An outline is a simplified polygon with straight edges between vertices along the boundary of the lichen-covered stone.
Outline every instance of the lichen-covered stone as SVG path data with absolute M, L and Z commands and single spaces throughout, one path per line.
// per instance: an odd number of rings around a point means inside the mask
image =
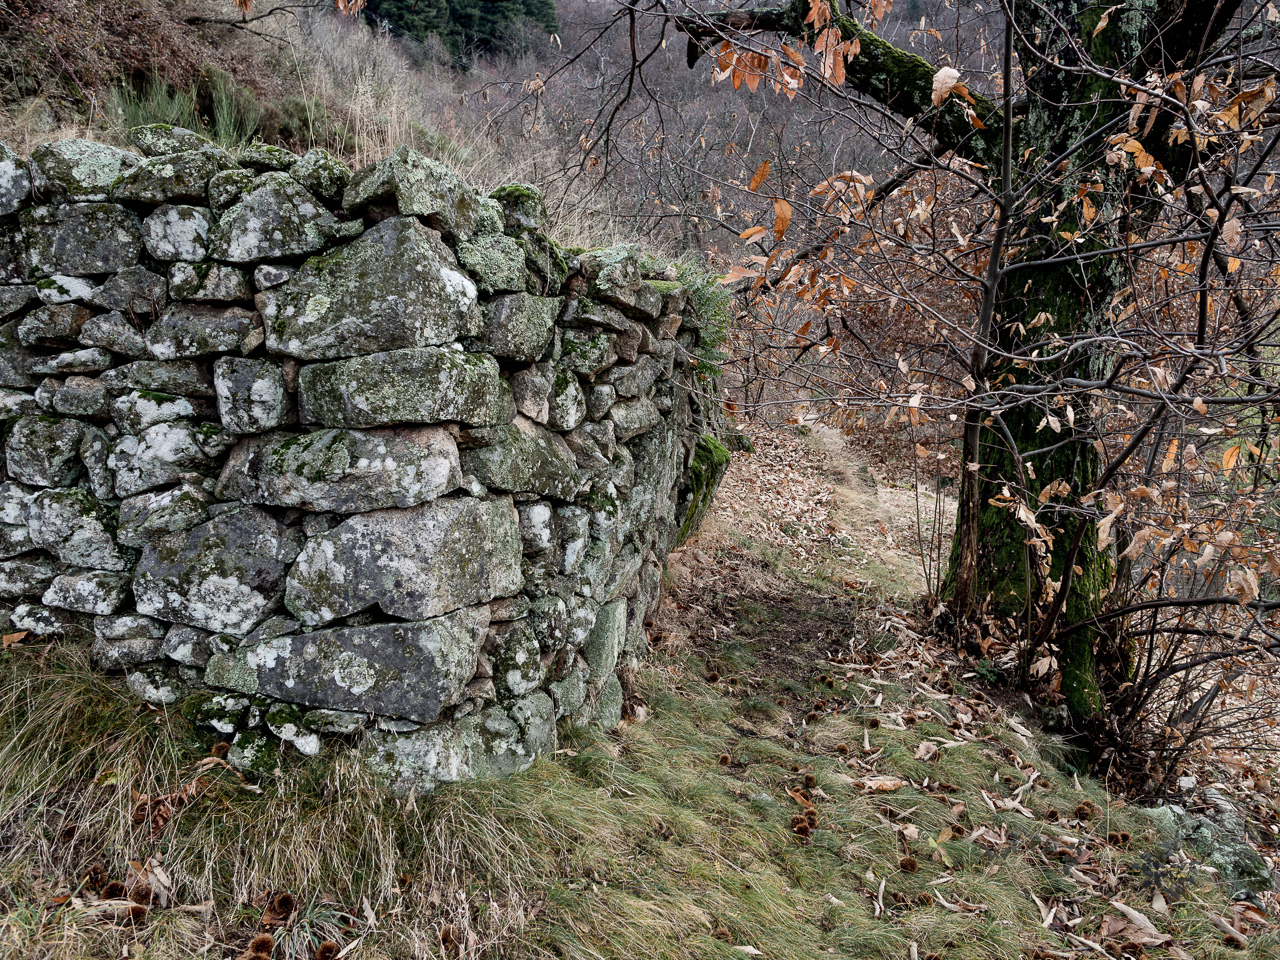
M 116 475 L 116 495 L 122 498 L 174 483 L 188 472 L 208 473 L 215 465 L 202 445 L 200 428 L 183 421 L 159 423 L 147 428 L 140 436 L 124 435 L 117 440 L 107 462 Z
M 148 428 L 160 423 L 168 423 L 186 419 L 193 419 L 207 410 L 208 403 L 156 392 L 131 391 L 116 398 L 111 405 L 112 418 L 123 433 L 139 435 Z
M 615 434 L 618 440 L 624 442 L 650 430 L 662 421 L 662 416 L 651 399 L 641 398 L 617 403 L 610 410 L 608 416 L 614 426 Z
M 198 628 L 180 624 L 174 624 L 167 629 L 160 651 L 163 656 L 185 666 L 204 668 L 213 655 L 227 653 L 231 648 L 231 638 L 224 634 L 215 634 Z
M 174 299 L 214 302 L 250 300 L 251 293 L 247 274 L 242 269 L 215 263 L 204 263 L 196 264 L 180 261 L 172 264 L 169 269 L 169 290 Z
M 616 401 L 618 396 L 615 388 L 606 384 L 593 385 L 587 396 L 587 416 L 594 421 L 600 420 L 606 416 L 609 410 Z
M 458 244 L 458 259 L 476 280 L 479 290 L 486 295 L 524 291 L 526 287 L 525 253 L 520 244 L 511 237 L 499 233 L 480 236 Z
M 227 308 L 176 303 L 168 307 L 162 317 L 147 330 L 146 339 L 151 354 L 159 360 L 174 360 L 221 353 L 239 351 L 245 339 L 255 327 L 258 318 L 255 312 L 239 307 Z
M 124 268 L 115 273 L 87 297 L 90 304 L 111 311 L 119 311 L 129 318 L 148 320 L 153 316 L 158 316 L 167 304 L 167 285 L 164 277 L 151 272 L 144 267 L 135 265 Z
M 343 193 L 343 208 L 350 213 L 360 213 L 372 206 L 392 207 L 402 215 L 423 217 L 434 229 L 463 241 L 474 231 L 480 212 L 480 195 L 445 165 L 430 159 L 408 147 L 402 147 L 385 159 L 356 173 Z
M 573 663 L 567 674 L 561 679 L 548 685 L 548 689 L 555 705 L 555 719 L 566 717 L 572 722 L 582 724 L 589 718 L 582 713 L 587 699 L 590 671 L 588 665 L 580 656 Z
M 149 356 L 145 339 L 140 329 L 119 311 L 111 311 L 91 317 L 84 322 L 77 337 L 79 343 L 89 347 L 100 347 L 119 355 L 134 358 L 143 358 Z
M 184 685 L 172 676 L 164 666 L 157 664 L 145 664 L 134 670 L 129 671 L 126 676 L 126 685 L 133 695 L 144 702 L 159 706 L 165 706 L 175 704 L 186 695 L 187 691 Z
M 425 347 L 392 351 L 328 363 L 305 366 L 299 378 L 299 409 L 305 420 L 333 427 L 367 427 L 411 423 L 458 422 L 474 426 L 488 426 L 509 421 L 513 404 L 510 389 L 493 358 L 446 348 Z
M 141 224 L 136 215 L 122 206 L 106 203 L 74 203 L 51 207 L 28 208 L 21 213 L 29 276 L 46 277 L 58 274 L 77 276 L 107 274 L 135 265 L 143 249 Z
M 286 173 L 272 172 L 258 178 L 249 192 L 224 212 L 208 238 L 212 258 L 232 263 L 252 263 L 256 261 L 308 254 L 321 250 L 333 232 L 334 218 L 309 192 Z
M 280 600 L 287 568 L 298 552 L 297 537 L 269 515 L 255 507 L 243 506 L 222 513 L 181 535 L 145 545 L 132 582 L 138 612 L 216 632 L 243 636 L 268 615 Z
M 547 424 L 550 410 L 549 400 L 555 371 L 550 363 L 539 363 L 521 369 L 512 375 L 511 382 L 516 409 L 521 414 L 537 423 Z
M 502 358 L 529 362 L 541 359 L 551 342 L 555 321 L 563 302 L 560 298 L 535 297 L 523 292 L 497 297 L 484 307 L 484 324 L 481 337 L 486 349 Z
M 543 676 L 541 653 L 538 639 L 525 621 L 520 620 L 496 625 L 491 631 L 488 643 L 492 648 L 494 680 L 499 697 L 521 697 L 534 691 L 540 686 Z
M 591 671 L 591 683 L 594 689 L 600 689 L 608 677 L 613 675 L 626 637 L 627 604 L 625 599 L 617 599 L 600 607 L 594 626 L 586 641 L 583 652 Z
M 122 545 L 139 548 L 154 540 L 160 540 L 191 529 L 206 521 L 212 498 L 201 487 L 185 483 L 168 490 L 142 493 L 125 499 L 120 504 L 117 540 Z
M 276 703 L 267 711 L 266 722 L 268 729 L 284 743 L 289 743 L 305 756 L 315 756 L 319 754 L 322 744 L 319 734 L 305 727 L 302 720 L 303 711 L 292 703 Z
M 214 366 L 214 382 L 220 418 L 224 427 L 233 434 L 255 434 L 274 429 L 285 422 L 287 412 L 286 389 L 283 373 L 279 364 L 264 359 L 233 357 L 220 357 Z
M 112 189 L 112 199 L 117 202 L 136 202 L 152 204 L 175 203 L 190 203 L 203 204 L 206 200 L 208 182 L 213 175 L 234 165 L 231 157 L 219 148 L 206 147 L 198 149 L 151 157 L 143 161 L 118 179 Z
M 63 375 L 77 373 L 89 373 L 100 372 L 110 368 L 114 361 L 110 352 L 101 347 L 89 347 L 62 353 L 33 361 L 29 368 L 32 374 L 47 375 Z
M 445 499 L 402 510 L 380 510 L 355 516 L 327 532 L 308 541 L 289 574 L 285 598 L 287 609 L 306 625 L 319 625 L 375 606 L 396 618 L 422 620 L 519 591 L 521 584 L 520 563 L 521 545 L 515 512 L 509 500 L 480 501 L 472 498 Z
M 28 167 L 21 157 L 4 143 L 0 142 L 0 216 L 8 215 L 18 210 L 28 202 L 31 194 L 31 179 Z
M 81 299 L 86 299 L 96 287 L 92 280 L 80 277 L 54 276 L 37 281 L 36 287 L 38 297 L 44 304 L 62 304 Z
M 37 346 L 57 348 L 75 343 L 77 337 L 90 316 L 89 310 L 78 304 L 67 303 L 40 307 L 18 321 L 16 329 L 18 342 L 25 347 Z
M 281 147 L 259 141 L 255 141 L 241 148 L 238 159 L 243 166 L 262 171 L 288 171 L 300 160 L 297 155 Z
M 394 349 L 439 345 L 476 332 L 480 325 L 475 284 L 459 269 L 453 256 L 436 235 L 411 218 L 397 217 L 382 222 L 349 245 L 307 261 L 297 275 L 284 284 L 257 295 L 257 304 L 266 325 L 268 350 L 310 360 L 356 356 Z
M 108 395 L 105 387 L 98 379 L 82 376 L 69 376 L 55 393 L 53 400 L 54 411 L 59 414 L 72 417 L 102 417 L 108 412 Z
M 129 139 L 146 157 L 159 157 L 164 155 L 197 150 L 212 145 L 209 139 L 187 128 L 160 123 L 132 127 L 127 134 Z
M 529 768 L 538 755 L 555 751 L 554 705 L 546 694 L 536 693 L 515 704 L 509 712 L 496 705 L 458 721 L 440 723 L 406 734 L 368 733 L 362 746 L 362 756 L 366 765 L 386 781 L 391 790 L 401 794 L 432 789 L 442 783 L 506 775 Z
M 433 500 L 457 488 L 461 482 L 458 453 L 453 438 L 443 429 L 428 427 L 401 427 L 362 431 L 331 429 L 302 434 L 273 434 L 243 440 L 234 447 L 223 469 L 217 490 L 220 498 L 283 507 L 297 507 L 316 512 L 357 513 L 393 507 L 406 508 Z
M 211 371 L 207 364 L 186 360 L 167 361 L 153 360 L 138 360 L 105 372 L 100 379 L 111 389 L 120 391 L 137 390 L 201 398 L 212 398 L 215 394 Z
M 47 606 L 71 610 L 89 614 L 105 615 L 115 613 L 127 598 L 130 579 L 126 573 L 91 570 L 66 573 L 55 578 L 42 597 L 41 602 Z
M 401 717 L 418 722 L 434 722 L 443 709 L 463 700 L 467 682 L 473 675 L 489 621 L 487 607 L 478 605 L 424 621 L 337 628 L 300 635 L 280 637 L 241 647 L 210 659 L 210 669 L 215 677 L 229 678 L 237 692 L 278 697 L 303 705 L 337 710 L 366 710 L 382 716 Z M 222 663 L 227 658 L 235 661 L 234 666 Z
M 574 430 L 587 416 L 587 404 L 586 397 L 576 377 L 564 367 L 556 366 L 549 398 L 547 425 L 550 429 L 563 432 Z
M 463 470 L 474 475 L 488 486 L 505 491 L 533 493 L 563 500 L 572 500 L 582 483 L 573 454 L 562 439 L 523 417 L 517 417 L 514 423 L 493 428 L 493 441 L 486 446 L 462 451 Z
M 541 192 L 537 187 L 522 183 L 514 183 L 497 188 L 488 195 L 502 206 L 505 221 L 504 226 L 507 232 L 513 235 L 518 235 L 528 231 L 539 231 L 547 224 L 547 211 L 545 201 Z
M 18 284 L 32 279 L 33 274 L 28 265 L 29 258 L 22 230 L 8 229 L 0 232 L 0 284 Z M 50 273 L 57 272 L 50 269 Z
M 93 635 L 93 617 L 87 614 L 29 603 L 19 603 L 11 612 L 9 621 L 13 631 L 29 631 L 37 637 L 53 640 L 69 640 L 73 642 L 81 642 L 91 639 Z M 0 585 L 4 582 L 5 573 L 0 569 Z
M 523 544 L 524 554 L 535 555 L 551 550 L 556 544 L 552 528 L 552 506 L 544 501 L 518 506 L 519 523 Z
M 290 175 L 312 194 L 331 203 L 339 200 L 352 175 L 350 168 L 338 158 L 322 148 L 313 148 L 301 157 L 289 169 Z
M 262 264 L 254 268 L 253 280 L 255 288 L 259 290 L 265 290 L 279 286 L 296 276 L 298 272 L 298 268 L 294 266 L 285 264 Z
M 0 325 L 0 386 L 20 388 L 29 388 L 35 385 L 35 381 L 30 374 L 31 354 L 20 342 L 18 332 L 21 321 L 16 319 Z
M 138 157 L 114 147 L 88 140 L 63 139 L 37 146 L 31 153 L 32 184 L 37 195 L 44 201 L 102 201 L 107 199 L 112 186 L 119 177 L 139 163 Z
M 207 208 L 181 204 L 163 204 L 143 220 L 143 240 L 148 252 L 153 258 L 163 261 L 185 261 L 192 262 L 204 260 L 208 252 L 208 240 L 213 221 L 212 212 Z
M 588 281 L 590 297 L 607 302 L 634 316 L 647 320 L 655 319 L 663 309 L 662 295 L 644 280 L 639 251 L 630 244 L 605 249 L 590 251 L 581 257 L 581 270 Z
M 103 670 L 119 670 L 158 659 L 161 655 L 161 647 L 168 625 L 156 619 L 135 614 L 97 617 L 94 622 L 95 638 L 90 655 Z
M 69 486 L 81 475 L 83 468 L 78 455 L 79 446 L 85 427 L 78 421 L 58 418 L 29 416 L 21 418 L 14 423 L 5 444 L 7 472 L 10 478 L 19 482 L 41 487 L 56 487 Z
M 12 600 L 42 595 L 54 578 L 63 568 L 51 558 L 35 554 L 25 556 L 0 562 L 0 599 Z
M 259 775 L 267 775 L 276 770 L 280 757 L 280 742 L 256 730 L 240 730 L 234 736 L 227 754 L 227 762 L 237 769 Z
M 614 338 L 612 334 L 597 329 L 585 330 L 567 329 L 564 333 L 561 361 L 566 367 L 576 373 L 589 376 L 594 376 L 617 361 L 618 357 L 614 344 Z
M 616 674 L 610 674 L 605 681 L 597 696 L 592 717 L 593 721 L 600 724 L 607 732 L 614 729 L 621 723 L 624 703 L 624 697 L 620 679 Z
M 645 396 L 660 376 L 664 374 L 663 360 L 651 355 L 643 355 L 634 364 L 618 364 L 601 374 L 599 380 L 602 384 L 612 386 L 619 396 L 630 398 Z
M 237 168 L 223 171 L 212 176 L 209 181 L 207 191 L 209 205 L 216 213 L 222 213 L 239 201 L 243 195 L 252 189 L 258 176 L 251 170 Z
M 110 532 L 115 520 L 104 506 L 87 491 L 79 488 L 57 488 L 43 490 L 33 495 L 28 504 L 27 524 L 32 542 L 65 562 L 80 567 L 117 572 L 127 569 L 129 559 L 118 548 Z
M 0 319 L 8 317 L 23 310 L 39 299 L 37 287 L 30 285 L 16 285 L 12 286 L 0 286 Z

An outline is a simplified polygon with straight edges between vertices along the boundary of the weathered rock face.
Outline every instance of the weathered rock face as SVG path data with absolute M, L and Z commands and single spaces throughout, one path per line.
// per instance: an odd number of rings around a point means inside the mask
M 0 614 L 54 641 L 87 643 L 99 668 L 122 672 L 128 690 L 232 741 L 229 759 L 249 769 L 286 747 L 312 756 L 329 736 L 361 737 L 362 756 L 398 790 L 519 770 L 555 746 L 556 722 L 618 724 L 625 699 L 617 674 L 645 649 L 644 620 L 657 603 L 662 560 L 702 515 L 728 460 L 717 440 L 721 410 L 686 359 L 700 347 L 703 324 L 680 285 L 650 280 L 638 251 L 624 247 L 569 257 L 543 234 L 547 209 L 534 188 L 515 184 L 483 197 L 446 167 L 406 149 L 356 174 L 322 150 L 301 157 L 258 143 L 234 158 L 190 131 L 153 124 L 131 135 L 144 156 L 72 140 L 41 146 L 29 162 L 0 143 L 0 413 L 6 420 L 0 499 Z

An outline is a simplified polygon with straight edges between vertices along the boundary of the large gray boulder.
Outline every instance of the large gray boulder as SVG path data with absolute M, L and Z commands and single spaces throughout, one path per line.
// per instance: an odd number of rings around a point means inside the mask
M 458 422 L 473 426 L 489 426 L 510 420 L 513 404 L 511 391 L 493 358 L 438 346 L 393 351 L 304 367 L 299 378 L 299 402 L 302 419 L 334 427 L 369 427 L 408 423 Z
M 122 206 L 106 203 L 75 203 L 52 207 L 35 207 L 24 210 L 20 215 L 27 254 L 28 274 L 40 277 L 57 275 L 78 276 L 108 274 L 136 265 L 143 250 L 141 223 L 136 215 Z
M 27 165 L 18 154 L 0 141 L 0 217 L 17 211 L 29 200 L 31 189 L 31 179 Z
M 556 745 L 555 706 L 548 694 L 536 692 L 512 705 L 509 710 L 495 704 L 484 711 L 453 722 L 442 722 L 407 734 L 372 732 L 362 742 L 362 756 L 366 765 L 383 779 L 394 792 L 404 794 L 429 790 L 441 784 L 474 778 L 489 778 L 507 775 L 529 768 L 538 756 L 554 752 Z
M 268 350 L 308 360 L 333 359 L 402 348 L 439 345 L 476 332 L 480 324 L 475 284 L 459 269 L 453 255 L 435 234 L 410 217 L 397 217 L 382 222 L 349 245 L 306 262 L 296 276 L 284 284 L 259 294 L 256 301 L 266 326 Z
M 499 296 L 486 305 L 482 338 L 485 348 L 501 358 L 530 362 L 540 360 L 551 343 L 555 322 L 563 303 L 561 298 L 536 297 L 522 292 Z
M 65 562 L 79 567 L 116 572 L 127 569 L 128 559 L 117 546 L 111 533 L 115 521 L 110 511 L 85 489 L 47 489 L 33 495 L 28 506 L 27 525 L 32 542 Z
M 564 500 L 571 500 L 583 484 L 573 454 L 563 439 L 524 417 L 517 417 L 514 423 L 493 428 L 492 442 L 485 446 L 464 451 L 462 457 L 463 468 L 488 486 L 505 491 L 532 493 Z
M 276 608 L 282 592 L 286 571 L 298 552 L 297 535 L 257 507 L 244 506 L 221 513 L 184 534 L 146 544 L 136 569 L 133 587 L 139 613 L 220 633 L 244 636 Z
M 150 541 L 164 539 L 191 529 L 206 521 L 212 499 L 201 487 L 185 483 L 168 490 L 138 494 L 122 501 L 120 505 L 117 541 L 123 545 L 140 548 Z
M 21 418 L 14 423 L 5 444 L 6 462 L 8 477 L 19 482 L 42 487 L 58 487 L 69 486 L 83 473 L 83 466 L 78 454 L 85 427 L 80 421 L 66 419 L 28 416 Z
M 138 157 L 117 148 L 87 140 L 62 139 L 37 146 L 31 153 L 31 166 L 34 190 L 42 200 L 67 201 L 107 201 L 112 186 L 119 177 L 139 163 Z
M 236 357 L 221 357 L 214 364 L 214 382 L 220 418 L 225 429 L 234 434 L 259 434 L 284 424 L 288 409 L 284 376 L 279 364 L 266 359 Z
M 403 510 L 381 510 L 354 516 L 331 530 L 309 540 L 289 573 L 285 596 L 286 607 L 304 624 L 315 626 L 374 607 L 401 619 L 421 620 L 518 592 L 522 584 L 520 535 L 515 511 L 509 499 L 486 501 L 469 498 L 439 500 Z
M 213 175 L 235 165 L 230 155 L 219 149 L 210 146 L 199 149 L 182 151 L 148 158 L 120 177 L 112 188 L 112 199 L 118 202 L 138 202 L 154 204 L 173 203 L 190 203 L 203 204 L 206 200 L 208 182 Z
M 339 628 L 271 639 L 210 657 L 205 682 L 248 694 L 272 696 L 312 707 L 365 712 L 423 722 L 435 721 L 444 708 L 458 704 L 466 695 L 466 684 L 474 673 L 489 620 L 488 606 L 476 606 L 424 621 Z
M 209 239 L 210 254 L 215 259 L 233 263 L 253 263 L 257 261 L 313 253 L 323 248 L 333 233 L 334 217 L 302 186 L 284 172 L 270 172 L 257 179 L 252 189 L 222 214 Z
M 441 428 L 405 427 L 362 431 L 330 429 L 303 434 L 277 433 L 242 440 L 234 447 L 222 471 L 217 490 L 220 498 L 284 507 L 296 507 L 317 512 L 357 513 L 392 507 L 406 508 L 433 500 L 457 488 L 462 481 L 458 453 L 453 437 Z
M 481 199 L 478 193 L 443 164 L 428 158 L 408 147 L 401 147 L 393 155 L 354 174 L 343 195 L 343 208 L 350 213 L 360 213 L 372 206 L 391 207 L 403 215 L 422 217 L 434 228 L 448 236 L 466 240 L 475 228 L 481 210 Z
M 143 222 L 143 241 L 149 254 L 157 260 L 195 262 L 204 260 L 208 252 L 208 240 L 213 221 L 213 213 L 207 208 L 181 204 L 165 204 L 153 211 Z
M 124 435 L 117 440 L 108 459 L 108 465 L 114 471 L 116 495 L 122 498 L 174 483 L 188 472 L 208 473 L 215 465 L 202 443 L 202 429 L 185 421 L 158 423 L 144 430 L 140 436 Z
M 174 360 L 230 352 L 239 352 L 247 336 L 255 329 L 256 313 L 240 307 L 225 308 L 174 303 L 164 313 L 146 332 L 146 341 L 151 354 L 159 360 Z

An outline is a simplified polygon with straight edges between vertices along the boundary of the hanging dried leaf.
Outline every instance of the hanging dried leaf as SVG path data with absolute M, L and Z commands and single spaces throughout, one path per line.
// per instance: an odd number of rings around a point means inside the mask
M 768 176 L 770 169 L 770 161 L 766 159 L 759 166 L 755 172 L 749 183 L 748 188 L 751 192 L 756 192 Z
M 773 230 L 774 239 L 779 241 L 783 238 L 790 224 L 792 216 L 792 208 L 788 201 L 777 197 L 774 201 L 775 219 Z
M 960 73 L 957 69 L 950 67 L 943 67 L 934 75 L 932 89 L 932 102 L 935 107 L 940 106 L 950 94 L 959 81 Z

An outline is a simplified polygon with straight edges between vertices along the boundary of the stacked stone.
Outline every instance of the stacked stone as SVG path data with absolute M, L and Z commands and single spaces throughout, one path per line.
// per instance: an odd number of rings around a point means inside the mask
M 728 461 L 712 434 L 719 409 L 697 390 L 690 355 L 699 345 L 700 325 L 680 284 L 650 280 L 630 247 L 567 255 L 542 233 L 547 212 L 536 189 L 514 184 L 484 198 L 446 167 L 405 148 L 356 174 L 321 149 L 301 156 L 257 143 L 235 157 L 188 130 L 152 125 L 132 133 L 141 156 L 95 142 L 65 140 L 38 147 L 27 162 L 0 143 L 0 407 L 5 418 L 5 482 L 0 485 L 0 593 L 14 630 L 92 645 L 92 658 L 147 702 L 176 706 L 229 741 L 234 763 L 269 770 L 283 744 L 312 755 L 325 735 L 358 736 L 368 762 L 401 788 L 519 769 L 555 744 L 556 720 L 617 725 L 624 700 L 617 671 L 641 655 L 665 557 L 693 523 Z

